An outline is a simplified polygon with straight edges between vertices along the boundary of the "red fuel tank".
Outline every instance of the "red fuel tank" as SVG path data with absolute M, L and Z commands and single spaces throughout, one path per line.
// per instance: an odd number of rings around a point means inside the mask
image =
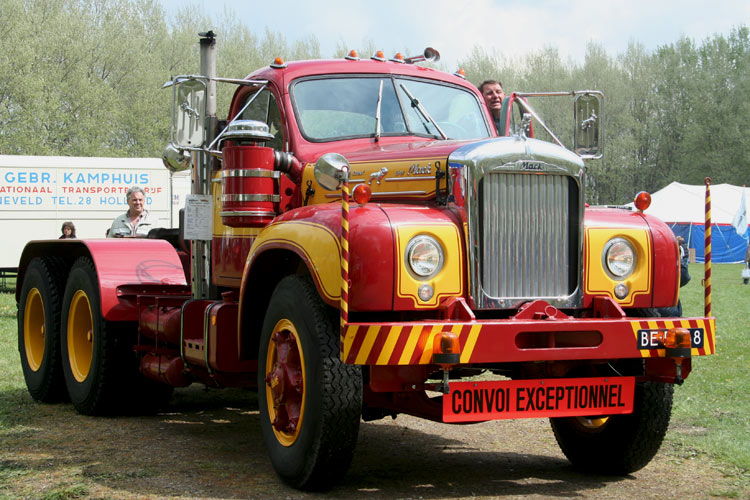
M 258 227 L 267 225 L 277 214 L 276 208 L 280 200 L 277 187 L 280 172 L 274 169 L 274 150 L 270 148 L 248 145 L 228 146 L 223 149 L 222 190 L 222 209 L 220 215 L 224 224 L 231 227 Z

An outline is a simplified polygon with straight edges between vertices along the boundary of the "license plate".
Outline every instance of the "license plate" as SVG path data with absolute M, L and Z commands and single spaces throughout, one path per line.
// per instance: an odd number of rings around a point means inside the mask
M 449 393 L 443 396 L 443 422 L 473 422 L 502 419 L 606 415 L 632 413 L 635 377 L 603 377 L 597 378 L 544 379 L 509 381 L 451 382 Z
M 638 329 L 637 336 L 638 349 L 664 349 L 664 342 L 663 337 L 666 335 L 667 329 Z M 691 348 L 704 348 L 704 328 L 687 328 L 690 334 L 691 344 Z

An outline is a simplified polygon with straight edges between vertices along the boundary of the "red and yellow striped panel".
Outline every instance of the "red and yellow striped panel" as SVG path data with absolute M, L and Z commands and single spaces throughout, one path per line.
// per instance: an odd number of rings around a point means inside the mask
M 450 331 L 458 335 L 461 348 L 461 363 L 468 362 L 474 350 L 482 324 L 439 324 L 381 325 L 347 325 L 345 329 L 343 358 L 347 364 L 370 365 L 407 365 L 430 364 L 432 360 L 432 348 L 434 335 L 442 331 Z
M 683 328 L 702 328 L 704 332 L 704 344 L 702 348 L 692 348 L 690 353 L 694 356 L 709 355 L 716 353 L 715 334 L 715 319 L 711 318 L 704 319 L 687 319 L 672 321 L 667 321 L 658 319 L 639 321 L 631 321 L 631 326 L 635 340 L 638 341 L 638 330 L 643 329 L 647 329 L 654 330 L 658 329 Z M 665 349 L 641 349 L 640 351 L 642 358 L 655 357 L 666 357 Z

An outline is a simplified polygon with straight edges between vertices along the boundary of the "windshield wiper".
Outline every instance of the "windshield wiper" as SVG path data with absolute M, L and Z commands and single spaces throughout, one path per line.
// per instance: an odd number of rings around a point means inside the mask
M 381 110 L 383 87 L 383 80 L 380 80 L 380 83 L 375 117 L 376 121 L 375 142 L 379 141 L 381 133 Z
M 414 97 L 411 93 L 406 87 L 404 83 L 400 83 L 399 85 L 410 100 L 412 107 L 416 108 L 417 110 L 428 122 L 432 124 L 439 133 L 442 139 L 446 140 L 448 137 L 442 130 L 424 107 L 417 98 Z M 429 129 L 425 127 L 428 132 L 429 134 Z

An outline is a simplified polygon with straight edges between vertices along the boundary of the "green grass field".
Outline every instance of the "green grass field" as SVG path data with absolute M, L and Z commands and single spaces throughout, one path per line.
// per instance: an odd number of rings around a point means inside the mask
M 720 264 L 712 266 L 712 315 L 716 317 L 717 341 L 717 355 L 692 359 L 693 371 L 683 386 L 676 388 L 673 418 L 673 425 L 693 427 L 693 432 L 669 433 L 669 441 L 678 442 L 687 450 L 703 453 L 727 466 L 721 468 L 725 473 L 738 476 L 738 480 L 750 481 L 750 320 L 750 285 L 743 285 L 741 277 L 742 264 Z M 703 264 L 690 264 L 691 282 L 681 290 L 684 316 L 702 316 L 704 309 L 704 293 L 701 282 L 704 274 Z
M 750 307 L 750 285 L 743 285 L 740 276 L 742 265 L 725 264 L 713 266 L 713 314 L 717 319 L 717 355 L 692 359 L 693 371 L 683 386 L 676 388 L 672 427 L 666 442 L 685 455 L 703 455 L 726 475 L 734 477 L 743 485 L 750 483 L 750 369 L 750 323 L 747 318 Z M 9 293 L 1 293 L 0 298 L 0 434 L 15 425 L 22 425 L 22 414 L 33 410 L 33 402 L 24 394 L 25 386 L 18 357 L 15 296 Z M 691 264 L 690 271 L 693 280 L 681 290 L 685 316 L 702 316 L 704 307 L 701 281 L 704 267 L 700 264 Z

